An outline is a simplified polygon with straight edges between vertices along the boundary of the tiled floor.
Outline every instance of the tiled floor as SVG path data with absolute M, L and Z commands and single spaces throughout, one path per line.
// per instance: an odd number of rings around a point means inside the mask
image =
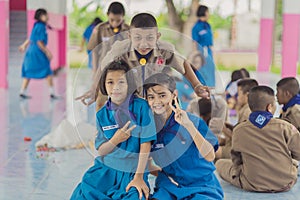
M 81 103 L 73 101 L 73 93 L 78 94 L 82 93 L 87 87 L 90 76 L 89 71 L 83 70 L 78 73 L 74 70 L 67 73 L 64 72 L 54 79 L 58 93 L 62 95 L 64 99 L 57 101 L 50 101 L 46 84 L 44 81 L 34 81 L 30 86 L 30 94 L 34 97 L 28 101 L 19 101 L 18 94 L 20 82 L 19 78 L 13 78 L 14 73 L 10 72 L 10 90 L 0 90 L 0 97 L 1 101 L 0 106 L 0 200 L 7 200 L 16 199 L 47 200 L 68 199 L 74 188 L 80 180 L 84 172 L 93 163 L 93 153 L 89 150 L 84 149 L 80 150 L 71 150 L 45 154 L 35 153 L 34 143 L 53 128 L 57 126 L 62 119 L 66 117 L 74 123 L 87 120 L 88 116 L 93 116 L 95 113 L 90 109 L 91 113 Z M 296 184 L 292 190 L 286 193 L 274 194 L 250 193 L 236 188 L 221 180 L 222 185 L 225 193 L 225 198 L 229 200 L 248 199 L 270 199 L 295 200 L 300 198 L 300 183 Z M 280 77 L 274 75 L 260 74 L 259 76 L 252 74 L 253 76 L 257 77 L 260 83 L 269 84 L 273 87 Z M 32 137 L 32 142 L 24 142 L 23 137 Z M 230 77 L 224 72 L 219 74 L 222 77 Z M 218 88 L 222 88 L 224 84 L 218 83 Z M 227 82 L 228 78 L 223 78 L 223 82 Z M 13 69 L 17 74 L 19 69 Z

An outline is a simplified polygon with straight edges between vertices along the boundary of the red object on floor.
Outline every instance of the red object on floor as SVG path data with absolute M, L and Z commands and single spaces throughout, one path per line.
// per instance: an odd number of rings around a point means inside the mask
M 30 141 L 33 140 L 29 137 L 24 137 L 24 141 Z

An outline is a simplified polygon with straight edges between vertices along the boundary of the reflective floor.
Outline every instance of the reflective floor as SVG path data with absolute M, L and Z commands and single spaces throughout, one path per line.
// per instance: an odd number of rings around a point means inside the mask
M 90 149 L 72 150 L 49 153 L 36 153 L 34 145 L 36 141 L 49 132 L 53 128 L 57 126 L 62 119 L 67 118 L 75 124 L 81 121 L 92 121 L 94 114 L 93 109 L 88 109 L 79 102 L 73 101 L 73 97 L 83 92 L 88 86 L 90 78 L 90 72 L 87 70 L 81 70 L 78 74 L 76 70 L 60 73 L 55 79 L 56 92 L 63 97 L 61 100 L 53 101 L 50 100 L 47 86 L 45 81 L 33 81 L 30 85 L 29 93 L 33 98 L 27 101 L 20 101 L 18 97 L 19 88 L 21 81 L 19 77 L 15 78 L 15 74 L 19 74 L 19 69 L 11 69 L 9 74 L 10 86 L 9 90 L 0 90 L 0 189 L 0 200 L 22 199 L 39 200 L 68 199 L 74 188 L 80 180 L 85 171 L 93 162 L 93 154 Z M 288 200 L 299 199 L 300 193 L 300 186 L 299 181 L 290 192 L 275 194 L 267 194 L 246 192 L 236 188 L 221 180 L 222 185 L 225 193 L 225 199 L 277 199 Z M 270 85 L 274 87 L 280 76 L 263 74 L 258 75 L 252 74 L 260 83 Z M 229 73 L 221 72 L 220 76 L 223 80 L 218 82 L 217 88 L 221 91 L 225 86 L 221 82 L 226 83 L 230 77 Z M 29 137 L 33 141 L 24 141 L 24 137 Z

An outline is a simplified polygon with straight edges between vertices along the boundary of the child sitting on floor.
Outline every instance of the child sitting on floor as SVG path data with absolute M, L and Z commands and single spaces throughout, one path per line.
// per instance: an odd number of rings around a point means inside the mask
M 300 99 L 299 88 L 299 84 L 296 78 L 290 77 L 286 78 L 284 78 L 280 80 L 277 84 L 277 94 L 276 94 L 278 101 L 279 104 L 283 104 L 282 113 L 280 116 L 280 118 L 285 120 L 291 123 L 300 131 Z
M 239 108 L 238 113 L 238 123 L 240 123 L 247 120 L 248 119 L 251 112 L 251 111 L 248 104 L 248 96 L 249 92 L 253 87 L 258 86 L 258 82 L 254 79 L 246 78 L 248 79 L 243 79 L 237 82 L 238 90 L 238 94 L 237 103 Z M 225 141 L 225 145 L 220 147 L 216 154 L 216 159 L 223 158 L 230 158 L 230 154 L 232 142 L 232 135 L 233 125 L 229 124 L 230 123 L 225 123 L 225 124 L 222 131 L 226 137 Z
M 266 86 L 258 86 L 251 89 L 248 96 L 248 103 L 252 112 L 247 121 L 241 123 L 235 127 L 233 131 L 232 142 L 231 159 L 222 159 L 216 162 L 217 171 L 223 179 L 238 187 L 248 191 L 265 192 L 281 192 L 290 190 L 297 181 L 297 162 L 293 159 L 300 160 L 300 134 L 294 126 L 283 120 L 272 118 L 276 109 L 276 105 L 274 91 L 270 88 Z

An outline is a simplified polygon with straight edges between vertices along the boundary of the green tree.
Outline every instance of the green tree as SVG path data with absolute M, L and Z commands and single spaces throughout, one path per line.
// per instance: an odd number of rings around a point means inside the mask
M 83 31 L 84 33 L 85 28 L 91 24 L 95 17 L 99 17 L 103 21 L 107 20 L 107 16 L 103 12 L 102 5 L 100 4 L 100 0 L 92 0 L 82 7 L 79 7 L 75 0 L 73 0 L 72 9 L 72 11 L 69 16 L 69 30 L 70 44 L 72 45 L 79 44 L 80 41 L 82 37 Z M 96 5 L 96 8 L 92 9 L 95 5 Z

